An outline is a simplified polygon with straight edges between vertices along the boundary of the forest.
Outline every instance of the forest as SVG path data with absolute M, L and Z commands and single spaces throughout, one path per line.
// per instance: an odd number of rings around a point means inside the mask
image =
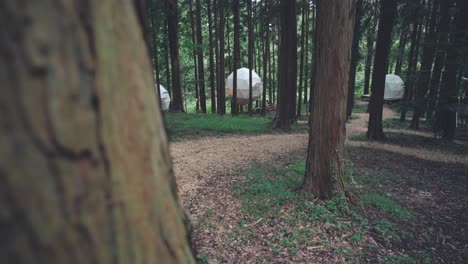
M 468 0 L 142 0 L 124 1 L 102 0 L 0 0 L 0 263 L 416 263 L 468 263 L 468 18 Z

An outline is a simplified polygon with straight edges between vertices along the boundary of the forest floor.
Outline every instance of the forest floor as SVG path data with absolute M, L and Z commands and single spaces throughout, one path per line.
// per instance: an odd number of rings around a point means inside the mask
M 308 136 L 303 130 L 288 134 L 269 134 L 213 136 L 195 139 L 185 139 L 171 143 L 171 152 L 181 200 L 193 217 L 195 247 L 199 263 L 424 263 L 468 263 L 468 146 L 433 139 L 429 130 L 413 131 L 405 129 L 408 124 L 395 121 L 397 113 L 387 105 L 384 111 L 386 142 L 368 142 L 365 137 L 368 115 L 364 112 L 365 102 L 358 102 L 357 109 L 347 127 L 346 149 L 349 187 L 355 200 L 350 204 L 338 198 L 324 203 L 299 191 L 304 176 Z

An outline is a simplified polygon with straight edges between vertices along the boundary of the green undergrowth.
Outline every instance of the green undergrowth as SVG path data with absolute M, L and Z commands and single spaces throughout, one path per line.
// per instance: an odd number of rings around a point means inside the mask
M 359 260 L 360 256 L 355 254 L 356 248 L 365 247 L 369 235 L 373 235 L 386 243 L 399 243 L 413 236 L 400 228 L 401 223 L 408 223 L 416 218 L 411 210 L 399 204 L 390 197 L 371 192 L 362 194 L 355 205 L 351 206 L 346 198 L 339 197 L 326 201 L 321 201 L 308 194 L 304 193 L 301 189 L 305 172 L 305 162 L 303 158 L 294 163 L 286 167 L 262 165 L 248 171 L 246 178 L 235 182 L 232 188 L 233 195 L 239 199 L 241 205 L 240 212 L 240 219 L 237 228 L 229 234 L 227 238 L 247 244 L 256 237 L 258 231 L 252 225 L 275 226 L 267 243 L 273 255 L 294 255 L 301 249 L 309 247 L 322 247 L 344 256 L 349 262 Z M 366 177 L 373 178 L 372 174 L 362 178 L 363 171 L 354 167 L 353 163 L 347 162 L 347 179 L 352 185 L 381 183 L 386 176 L 378 176 L 376 181 L 365 181 Z M 337 236 L 351 247 L 333 248 L 331 244 L 336 243 Z M 397 257 L 387 259 L 391 264 Z M 367 212 L 373 210 L 370 217 Z
M 390 119 L 385 119 L 382 124 L 383 128 L 394 129 L 409 129 L 411 122 L 410 120 L 406 120 L 402 122 L 399 118 L 392 118 Z M 427 130 L 431 130 L 431 123 L 428 121 L 420 121 L 420 129 Z
M 212 114 L 197 114 L 175 113 L 166 112 L 165 115 L 166 125 L 170 139 L 175 140 L 186 138 L 195 138 L 207 136 L 231 134 L 254 134 L 279 133 L 271 128 L 272 121 L 272 117 L 250 116 L 242 114 L 235 117 L 227 115 L 223 116 Z M 291 127 L 291 132 L 304 132 L 308 129 L 307 124 L 296 124 Z

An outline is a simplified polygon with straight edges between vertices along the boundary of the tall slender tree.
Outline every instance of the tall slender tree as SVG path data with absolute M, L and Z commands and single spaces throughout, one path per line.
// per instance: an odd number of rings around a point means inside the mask
M 411 124 L 410 128 L 415 129 L 419 129 L 419 122 L 420 118 L 425 111 L 426 101 L 426 95 L 429 88 L 431 72 L 434 60 L 434 56 L 436 49 L 436 31 L 437 13 L 439 6 L 439 0 L 434 0 L 432 4 L 432 9 L 430 21 L 426 38 L 423 45 L 423 52 L 421 62 L 421 69 L 418 78 L 415 95 L 415 101 L 413 115 Z
M 467 1 L 461 0 L 455 0 L 456 5 L 455 6 L 456 10 L 453 25 L 453 30 L 450 35 L 450 39 L 449 46 L 447 50 L 447 54 L 445 66 L 442 78 L 442 83 L 440 91 L 439 108 L 438 106 L 436 117 L 437 118 L 436 123 L 438 123 L 443 133 L 443 138 L 447 140 L 453 140 L 455 136 L 456 122 L 456 109 L 459 102 L 458 99 L 457 74 L 459 69 L 463 62 L 463 50 L 467 45 L 466 37 L 468 32 L 468 21 L 465 16 L 468 14 L 468 5 Z
M 347 107 L 347 118 L 351 117 L 352 113 L 352 110 L 354 106 L 354 99 L 356 80 L 356 74 L 357 64 L 360 56 L 359 51 L 359 42 L 361 38 L 361 26 L 362 4 L 362 0 L 357 0 L 356 5 L 356 12 L 354 26 L 352 53 L 350 70 L 350 74 L 348 87 L 349 91 L 348 90 Z
M 200 105 L 202 113 L 206 113 L 206 102 L 205 81 L 204 65 L 203 42 L 203 37 L 201 23 L 202 25 L 201 13 L 201 9 L 202 9 L 200 0 L 196 0 L 196 14 L 197 36 L 197 49 L 198 71 L 198 82 L 200 97 Z
M 351 55 L 356 4 L 356 0 L 328 0 L 320 1 L 317 24 L 318 33 L 317 46 L 317 62 L 320 67 L 315 78 L 313 106 L 309 131 L 309 140 L 305 179 L 303 187 L 305 191 L 313 193 L 318 198 L 331 198 L 336 195 L 345 195 L 345 172 L 344 145 L 346 134 L 346 106 Z
M 248 54 L 249 76 L 249 95 L 248 112 L 250 115 L 253 114 L 252 109 L 252 91 L 253 93 L 252 84 L 253 75 L 254 51 L 254 40 L 253 21 L 252 23 L 253 17 L 252 2 L 251 0 L 247 0 L 248 18 Z
M 180 57 L 179 50 L 178 27 L 178 11 L 177 0 L 166 0 L 166 16 L 168 28 L 168 32 L 170 47 L 172 78 L 172 98 L 171 107 L 172 111 L 179 112 L 184 112 L 183 100 L 181 83 L 180 72 Z
M 234 52 L 233 67 L 233 94 L 231 104 L 231 115 L 238 115 L 237 92 L 238 79 L 237 72 L 238 67 L 239 69 L 240 51 L 240 0 L 233 0 L 233 4 L 234 24 L 234 49 L 233 54 Z
M 218 84 L 217 93 L 218 97 L 217 100 L 218 106 L 217 108 L 218 114 L 222 115 L 226 114 L 226 110 L 225 87 L 225 38 L 224 34 L 225 24 L 225 13 L 224 2 L 225 1 L 221 0 L 217 3 L 219 3 L 219 29 L 218 33 L 219 45 L 219 65 L 217 75 Z
M 295 97 L 296 93 L 297 67 L 297 22 L 296 17 L 297 9 L 295 0 L 280 0 L 280 14 L 281 32 L 278 63 L 279 67 L 279 88 L 277 114 L 273 122 L 273 126 L 285 130 L 289 130 L 291 122 L 293 122 L 295 118 Z
M 374 68 L 372 82 L 372 93 L 369 105 L 369 123 L 367 135 L 370 140 L 381 140 L 385 138 L 382 126 L 382 120 L 384 97 L 385 79 L 388 69 L 388 59 L 391 41 L 391 37 L 397 10 L 397 6 L 398 0 L 382 0 L 381 7 L 375 57 L 374 62 Z
M 192 48 L 193 65 L 195 82 L 194 81 L 195 93 L 195 107 L 197 114 L 199 111 L 199 98 L 198 75 L 197 54 L 197 45 L 196 38 L 195 21 L 192 3 L 192 0 L 189 0 L 189 11 L 191 27 L 191 36 L 193 50 Z
M 167 141 L 158 101 L 154 97 L 154 84 L 148 50 L 143 37 L 144 13 L 136 1 L 77 1 L 72 5 L 58 7 L 45 0 L 23 0 L 20 5 L 16 0 L 4 0 L 0 9 L 0 22 L 8 27 L 1 27 L 0 64 L 2 123 L 0 130 L 0 200 L 1 212 L 0 258 L 2 263 L 142 263 L 195 263 L 186 238 L 188 233 L 184 227 L 182 210 L 177 199 L 177 190 L 171 167 Z M 40 39 L 30 36 L 49 36 Z
M 301 117 L 302 107 L 302 97 L 304 78 L 304 64 L 306 51 L 305 50 L 305 38 L 306 34 L 307 34 L 305 30 L 306 16 L 308 5 L 305 5 L 304 2 L 301 6 L 301 40 L 300 44 L 301 50 L 300 56 L 299 77 L 299 84 L 297 108 L 296 117 L 299 118 Z
M 209 52 L 210 74 L 210 84 L 211 106 L 211 111 L 212 113 L 216 113 L 216 98 L 215 77 L 215 73 L 214 50 L 213 27 L 211 4 L 211 0 L 206 0 L 207 10 L 208 23 L 209 29 L 209 47 L 210 51 Z
M 371 4 L 371 26 L 368 27 L 366 42 L 366 48 L 367 52 L 366 53 L 364 81 L 364 94 L 369 94 L 370 92 L 372 65 L 374 54 L 375 33 L 378 23 L 379 15 L 378 8 L 374 6 L 376 5 L 375 2 L 370 2 Z

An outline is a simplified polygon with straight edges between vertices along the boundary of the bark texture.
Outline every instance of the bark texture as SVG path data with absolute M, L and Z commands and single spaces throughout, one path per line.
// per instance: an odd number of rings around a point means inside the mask
M 317 62 L 321 67 L 317 70 L 317 74 L 315 79 L 312 118 L 310 124 L 309 141 L 304 190 L 312 193 L 316 196 L 322 198 L 330 198 L 336 195 L 345 195 L 345 175 L 344 144 L 346 133 L 346 105 L 348 89 L 348 84 L 355 16 L 356 0 L 328 0 L 320 2 L 317 26 L 318 31 L 317 48 Z
M 148 50 L 144 41 L 138 1 L 110 1 L 10 0 L 0 2 L 0 81 L 3 87 L 0 96 L 1 119 L 0 134 L 0 260 L 6 263 L 193 263 L 183 219 L 183 212 L 177 200 L 176 189 L 159 104 L 154 95 L 154 84 Z
M 384 97 L 385 79 L 388 69 L 388 62 L 391 40 L 391 35 L 395 18 L 397 11 L 397 6 L 398 0 L 383 0 L 381 7 L 378 36 L 377 35 L 376 52 L 374 62 L 374 66 L 372 82 L 372 92 L 369 107 L 369 123 L 367 135 L 370 140 L 380 140 L 385 139 L 382 126 L 382 120 Z

